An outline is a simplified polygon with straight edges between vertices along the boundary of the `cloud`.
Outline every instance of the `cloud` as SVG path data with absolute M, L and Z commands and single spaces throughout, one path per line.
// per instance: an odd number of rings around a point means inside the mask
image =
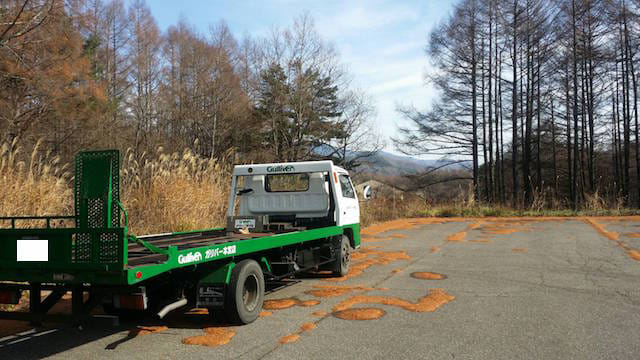
M 369 1 L 364 4 L 350 1 L 345 1 L 344 6 L 331 16 L 325 16 L 318 21 L 317 26 L 320 33 L 328 38 L 332 39 L 341 38 L 347 36 L 356 35 L 362 32 L 378 29 L 391 25 L 417 21 L 419 17 L 419 11 L 407 5 L 394 3 L 388 4 Z
M 386 56 L 396 56 L 400 54 L 403 54 L 409 51 L 414 52 L 418 50 L 422 51 L 426 45 L 426 41 L 421 39 L 419 40 L 415 40 L 404 42 L 397 43 L 392 45 L 385 48 L 381 51 L 381 55 Z
M 382 94 L 397 90 L 408 88 L 414 88 L 419 87 L 423 85 L 423 78 L 422 73 L 418 72 L 410 75 L 379 83 L 369 88 L 369 93 L 374 94 Z

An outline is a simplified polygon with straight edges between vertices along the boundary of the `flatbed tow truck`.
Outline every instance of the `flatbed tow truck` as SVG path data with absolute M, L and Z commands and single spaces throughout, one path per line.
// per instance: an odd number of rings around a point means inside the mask
M 319 269 L 341 276 L 348 272 L 351 251 L 360 247 L 359 206 L 355 190 L 347 172 L 329 161 L 318 161 L 272 164 L 238 165 L 234 167 L 228 204 L 227 227 L 183 232 L 138 236 L 129 233 L 127 213 L 120 201 L 119 152 L 115 150 L 80 152 L 75 159 L 74 195 L 75 215 L 0 217 L 0 261 L 0 303 L 17 304 L 24 290 L 29 292 L 29 312 L 1 311 L 0 318 L 28 320 L 37 325 L 45 321 L 57 321 L 61 317 L 47 313 L 69 290 L 72 295 L 72 318 L 78 325 L 87 320 L 95 307 L 102 306 L 107 314 L 120 315 L 146 311 L 163 318 L 169 311 L 184 307 L 208 308 L 211 313 L 233 323 L 246 324 L 256 320 L 262 308 L 266 281 L 277 281 L 300 272 Z M 37 229 L 19 225 L 40 222 L 45 226 Z M 63 222 L 74 223 L 73 227 L 61 227 Z

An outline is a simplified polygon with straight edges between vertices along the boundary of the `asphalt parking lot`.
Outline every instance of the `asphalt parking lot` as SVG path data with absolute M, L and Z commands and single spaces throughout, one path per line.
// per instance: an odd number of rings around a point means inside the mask
M 640 217 L 624 218 L 518 219 L 417 219 L 394 221 L 364 229 L 362 248 L 353 254 L 351 272 L 345 278 L 329 278 L 322 274 L 305 275 L 268 294 L 261 318 L 248 326 L 229 326 L 217 323 L 203 310 L 174 313 L 165 321 L 143 320 L 117 325 L 95 322 L 80 330 L 72 327 L 48 324 L 44 328 L 32 329 L 22 322 L 0 321 L 0 359 L 36 358 L 93 359 L 239 358 L 244 359 L 385 359 L 389 358 L 406 359 L 521 359 L 542 358 L 565 359 L 637 359 L 640 355 Z

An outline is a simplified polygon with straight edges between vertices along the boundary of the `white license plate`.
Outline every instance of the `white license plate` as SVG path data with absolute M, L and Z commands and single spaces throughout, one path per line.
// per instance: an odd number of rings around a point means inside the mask
M 256 222 L 256 220 L 254 219 L 236 219 L 235 222 L 235 227 L 238 228 L 255 228 Z
M 48 261 L 48 240 L 36 239 L 22 239 L 17 241 L 17 247 L 16 260 L 19 262 Z

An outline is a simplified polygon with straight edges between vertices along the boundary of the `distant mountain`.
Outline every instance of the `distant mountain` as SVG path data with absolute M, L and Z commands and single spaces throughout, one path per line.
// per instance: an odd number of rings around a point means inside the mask
M 356 168 L 355 172 L 363 174 L 371 174 L 391 176 L 398 176 L 414 174 L 422 172 L 430 168 L 444 164 L 447 160 L 431 160 L 423 159 L 407 156 L 398 155 L 383 151 L 380 151 L 370 156 L 359 159 L 360 166 Z M 448 168 L 461 167 L 458 164 L 454 164 Z
M 353 159 L 364 155 L 356 161 L 361 165 L 356 168 L 354 172 L 360 174 L 391 176 L 400 176 L 420 173 L 432 167 L 444 165 L 448 160 L 433 160 L 421 159 L 409 156 L 399 155 L 384 151 L 380 151 L 368 156 L 364 156 L 366 154 L 361 152 L 347 151 L 347 159 Z M 328 156 L 332 151 L 329 147 L 323 146 L 318 146 L 313 152 L 320 156 Z M 454 164 L 445 168 L 449 169 L 461 168 L 461 164 Z

